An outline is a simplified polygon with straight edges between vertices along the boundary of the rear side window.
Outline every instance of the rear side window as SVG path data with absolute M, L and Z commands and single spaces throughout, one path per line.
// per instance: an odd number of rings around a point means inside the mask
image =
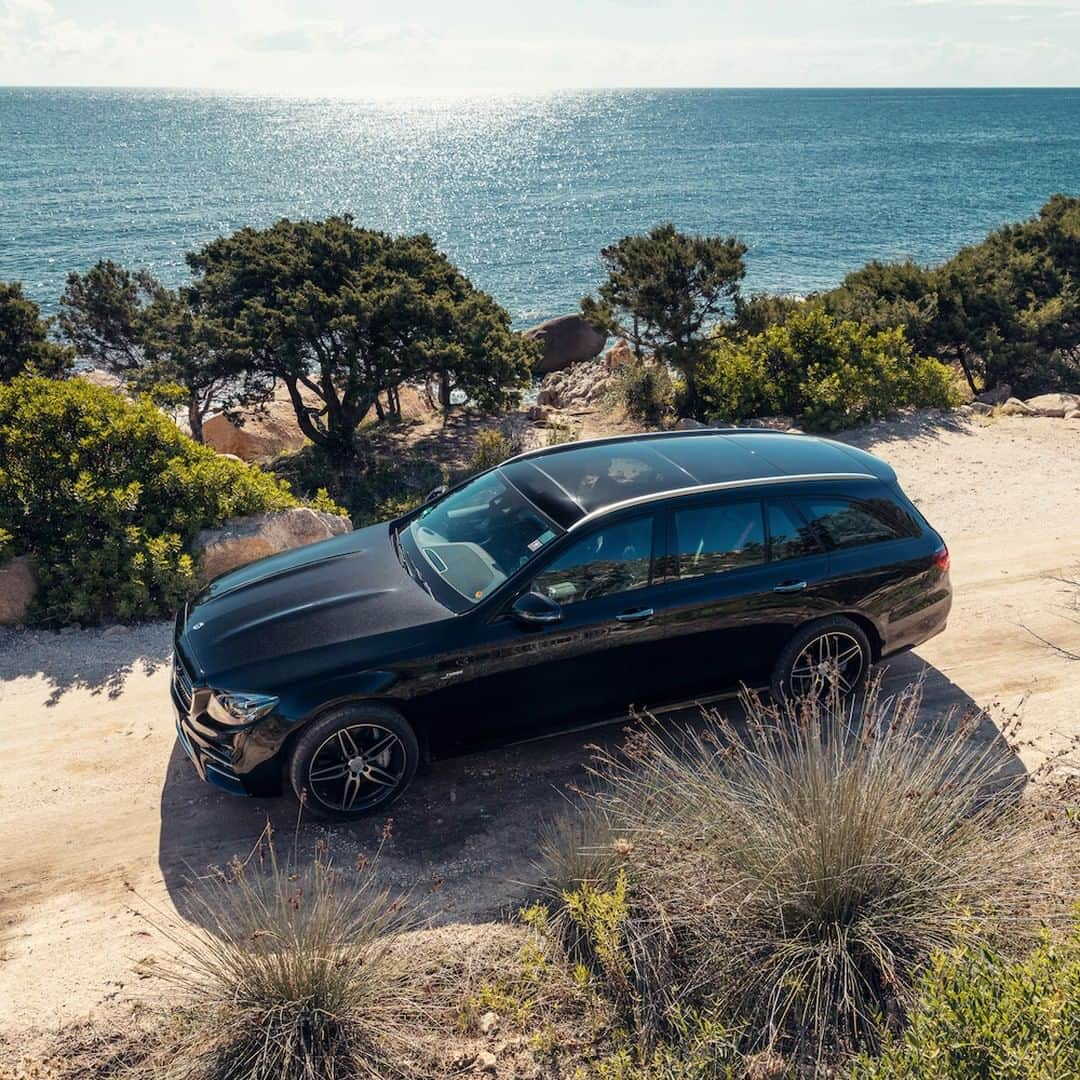
M 770 544 L 770 560 L 775 561 L 805 557 L 821 553 L 824 549 L 817 530 L 806 522 L 794 511 L 782 502 L 770 501 L 767 508 Z
M 761 501 L 750 501 L 676 510 L 672 515 L 674 530 L 673 545 L 674 568 L 679 578 L 697 577 L 763 563 L 765 559 L 765 541 Z
M 819 529 L 833 548 L 842 549 L 920 535 L 920 530 L 909 514 L 896 504 L 885 498 L 858 500 L 830 497 L 807 496 L 793 500 L 807 520 Z

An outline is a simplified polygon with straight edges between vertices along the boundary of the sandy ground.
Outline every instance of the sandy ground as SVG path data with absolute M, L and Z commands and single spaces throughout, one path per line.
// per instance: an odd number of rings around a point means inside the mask
M 146 993 L 135 966 L 165 947 L 143 915 L 152 909 L 174 915 L 189 876 L 248 850 L 269 816 L 284 832 L 296 823 L 294 802 L 230 799 L 199 783 L 175 744 L 167 692 L 169 627 L 161 622 L 112 636 L 102 631 L 0 632 L 0 700 L 5 765 L 0 780 L 0 1033 L 67 1021 Z M 919 417 L 868 429 L 850 438 L 894 464 L 906 489 L 948 541 L 953 556 L 954 612 L 947 633 L 890 665 L 888 684 L 900 686 L 925 670 L 928 707 L 936 711 L 978 703 L 997 717 L 1023 701 L 1023 765 L 1031 770 L 1080 730 L 1080 667 L 1041 645 L 1032 631 L 1080 654 L 1080 625 L 1069 620 L 1069 590 L 1054 578 L 1080 567 L 1080 422 L 1008 417 L 989 422 Z M 381 871 L 394 883 L 430 893 L 443 921 L 484 922 L 517 902 L 531 876 L 539 822 L 559 810 L 568 785 L 581 778 L 585 743 L 597 739 L 594 731 L 436 764 L 394 810 L 393 838 L 382 853 Z M 332 845 L 339 858 L 375 850 L 381 820 L 336 830 Z M 301 830 L 301 849 L 318 835 L 314 824 Z

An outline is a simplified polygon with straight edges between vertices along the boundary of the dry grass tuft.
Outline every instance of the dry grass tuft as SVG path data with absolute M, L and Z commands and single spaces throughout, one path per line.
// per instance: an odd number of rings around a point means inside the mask
M 178 948 L 176 956 L 156 972 L 185 992 L 192 1029 L 177 1051 L 166 1075 L 195 1080 L 349 1080 L 355 1076 L 378 1080 L 415 1075 L 413 1029 L 425 1022 L 422 988 L 396 943 L 404 931 L 416 924 L 415 909 L 377 885 L 371 866 L 349 880 L 334 867 L 322 842 L 309 862 L 280 858 L 268 829 L 252 856 L 198 882 L 191 891 L 191 911 L 199 927 L 165 931 Z
M 975 935 L 1020 943 L 1049 911 L 1047 854 L 1075 842 L 1058 835 L 1068 821 L 1019 797 L 1026 780 L 1005 733 L 983 738 L 983 714 L 933 723 L 920 717 L 919 685 L 885 700 L 875 680 L 861 703 L 846 709 L 836 701 L 807 700 L 778 706 L 747 696 L 745 725 L 712 712 L 702 728 L 671 735 L 652 722 L 633 730 L 621 752 L 600 754 L 595 769 L 603 784 L 587 812 L 633 845 L 622 865 L 627 883 L 621 946 L 633 984 L 635 1020 L 645 1039 L 662 1035 L 665 1017 L 685 1005 L 716 1010 L 746 1028 L 748 1049 L 777 1048 L 818 1055 L 876 1043 L 882 1031 L 899 1023 L 908 1007 L 914 977 L 933 952 Z

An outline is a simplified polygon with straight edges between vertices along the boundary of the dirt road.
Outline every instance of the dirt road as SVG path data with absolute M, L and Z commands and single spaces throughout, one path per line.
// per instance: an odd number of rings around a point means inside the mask
M 98 1006 L 141 995 L 135 963 L 163 948 L 161 940 L 132 909 L 174 911 L 186 876 L 248 850 L 268 816 L 282 829 L 293 828 L 294 803 L 230 799 L 199 783 L 175 745 L 167 694 L 169 629 L 164 623 L 110 636 L 101 631 L 0 634 L 0 728 L 4 753 L 0 787 L 0 1032 L 79 1017 Z M 926 418 L 872 428 L 850 439 L 892 462 L 907 490 L 950 543 L 956 600 L 948 632 L 890 666 L 888 683 L 899 686 L 926 669 L 928 707 L 936 711 L 973 703 L 1010 709 L 1023 699 L 1026 743 L 1020 756 L 1029 770 L 1080 728 L 1080 662 L 1069 662 L 1037 642 L 1031 630 L 1080 653 L 1080 626 L 1068 620 L 1069 590 L 1053 578 L 1080 567 L 1080 422 L 1010 418 L 981 424 Z M 395 883 L 431 889 L 446 921 L 484 921 L 515 902 L 531 872 L 539 820 L 558 811 L 567 785 L 582 777 L 583 744 L 597 738 L 595 731 L 437 764 L 394 810 L 393 838 L 384 850 L 381 870 Z M 382 820 L 338 830 L 332 842 L 339 858 L 374 850 Z M 302 834 L 301 845 L 314 841 L 313 825 Z

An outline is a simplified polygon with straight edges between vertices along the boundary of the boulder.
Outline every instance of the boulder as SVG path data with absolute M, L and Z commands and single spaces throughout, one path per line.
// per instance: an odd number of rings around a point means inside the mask
M 973 414 L 980 415 L 991 415 L 994 411 L 994 405 L 977 399 L 970 403 L 968 407 Z
M 23 555 L 10 560 L 0 565 L 0 624 L 19 624 L 24 622 L 28 610 L 37 590 L 37 582 L 30 556 Z
M 709 425 L 689 417 L 682 417 L 674 425 L 674 430 L 688 430 L 707 429 Z
M 621 338 L 603 355 L 603 364 L 610 370 L 615 370 L 625 365 L 636 361 L 636 356 L 626 339 Z
M 348 518 L 304 507 L 231 519 L 218 529 L 207 529 L 200 532 L 193 542 L 192 551 L 201 561 L 201 579 L 204 583 L 222 574 L 260 558 L 350 532 L 352 527 Z
M 565 369 L 576 363 L 598 356 L 603 348 L 606 338 L 580 315 L 574 314 L 551 319 L 522 332 L 524 337 L 540 341 L 543 347 L 543 354 L 533 367 L 536 374 L 545 374 Z
M 1033 415 L 1047 417 L 1063 418 L 1068 412 L 1080 407 L 1080 395 L 1068 393 L 1047 393 L 1027 399 L 1025 403 Z
M 1075 420 L 1080 419 L 1080 407 L 1075 409 L 1071 410 L 1065 414 L 1064 419 L 1071 420 Z
M 1006 383 L 1002 383 L 991 389 L 983 391 L 975 396 L 974 401 L 980 403 L 992 406 L 1003 404 L 1012 397 L 1012 389 L 1010 385 Z
M 537 404 L 530 407 L 527 412 L 527 417 L 531 422 L 543 424 L 548 420 L 551 411 L 550 406 L 546 405 Z
M 1001 415 L 1014 415 L 1029 416 L 1034 415 L 1029 406 L 1022 401 L 1016 398 L 1009 398 L 1000 408 Z

